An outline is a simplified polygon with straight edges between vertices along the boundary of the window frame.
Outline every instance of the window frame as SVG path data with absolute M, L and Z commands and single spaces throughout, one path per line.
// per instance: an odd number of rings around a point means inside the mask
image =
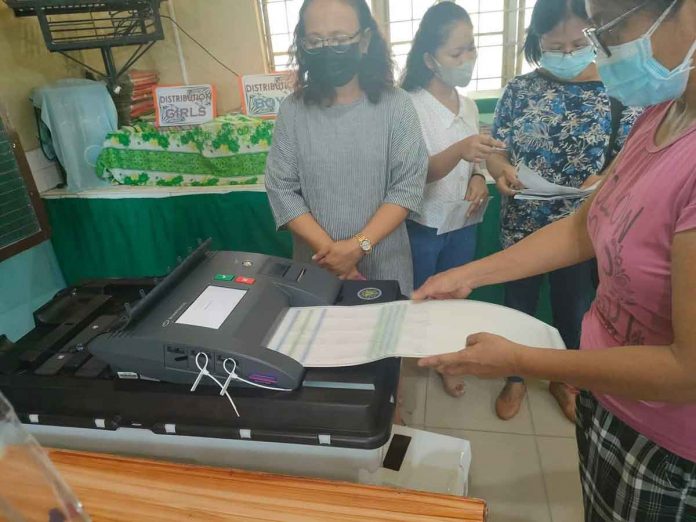
M 504 8 L 505 15 L 503 23 L 503 50 L 500 91 L 512 79 L 521 73 L 524 64 L 523 49 L 526 29 L 525 25 L 527 6 L 527 0 L 504 0 Z M 257 6 L 263 32 L 263 40 L 266 72 L 271 72 L 275 70 L 275 56 L 286 54 L 285 52 L 274 52 L 267 8 L 268 0 L 257 0 Z M 389 0 L 370 0 L 372 11 L 386 39 L 391 44 L 390 27 Z M 499 33 L 482 33 L 478 36 L 484 36 L 488 34 L 501 34 Z M 471 93 L 491 92 L 478 90 Z M 449 0 L 437 0 L 433 3 L 438 3 Z M 407 42 L 396 42 L 396 44 L 409 43 Z
M 12 124 L 4 105 L 0 102 L 0 120 L 9 139 L 18 168 L 35 214 L 40 227 L 39 231 L 15 242 L 0 248 L 0 262 L 4 261 L 37 245 L 50 239 L 51 233 L 49 221 L 42 201 L 25 154 L 16 130 Z

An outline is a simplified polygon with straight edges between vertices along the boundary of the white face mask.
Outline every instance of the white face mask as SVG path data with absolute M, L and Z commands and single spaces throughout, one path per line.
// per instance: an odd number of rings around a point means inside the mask
M 437 69 L 435 72 L 436 76 L 446 84 L 453 88 L 458 87 L 465 87 L 469 85 L 471 81 L 476 62 L 476 59 L 468 61 L 457 67 L 448 67 L 441 65 L 433 56 L 433 60 L 436 65 Z

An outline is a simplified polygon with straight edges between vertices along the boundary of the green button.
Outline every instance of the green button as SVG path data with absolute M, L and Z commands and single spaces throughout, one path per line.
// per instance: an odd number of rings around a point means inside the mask
M 218 281 L 231 281 L 236 277 L 233 275 L 221 274 L 217 274 L 214 279 Z

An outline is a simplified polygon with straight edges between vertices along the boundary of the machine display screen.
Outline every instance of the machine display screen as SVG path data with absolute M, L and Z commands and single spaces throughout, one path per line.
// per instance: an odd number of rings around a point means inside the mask
M 219 329 L 220 327 L 244 297 L 247 291 L 237 289 L 220 287 L 211 285 L 206 288 L 188 308 L 176 321 L 177 324 L 181 324 L 215 329 Z

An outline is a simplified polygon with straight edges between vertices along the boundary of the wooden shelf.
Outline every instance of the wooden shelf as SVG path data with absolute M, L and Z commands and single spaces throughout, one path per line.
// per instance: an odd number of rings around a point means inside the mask
M 406 522 L 485 521 L 486 506 L 483 501 L 450 496 L 305 478 L 170 463 L 51 449 L 49 456 L 95 522 L 144 520 L 168 522 L 182 520 L 195 521 L 332 522 L 337 521 Z

